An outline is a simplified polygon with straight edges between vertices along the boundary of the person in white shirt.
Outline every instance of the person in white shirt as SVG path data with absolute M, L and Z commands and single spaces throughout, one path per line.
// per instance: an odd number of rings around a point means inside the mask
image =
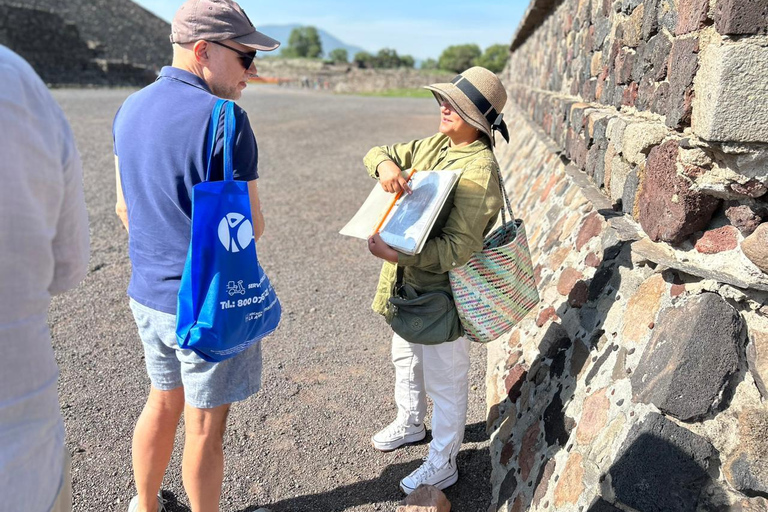
M 0 211 L 0 511 L 59 512 L 71 510 L 71 479 L 68 475 L 70 462 L 64 446 L 64 427 L 57 396 L 58 372 L 47 323 L 47 312 L 51 296 L 75 287 L 86 275 L 89 257 L 88 221 L 83 192 L 81 163 L 70 127 L 63 113 L 44 84 L 27 62 L 7 48 L 0 45 Z

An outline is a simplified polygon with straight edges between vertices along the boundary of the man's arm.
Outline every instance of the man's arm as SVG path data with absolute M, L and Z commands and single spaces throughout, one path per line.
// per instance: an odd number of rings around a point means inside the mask
M 118 156 L 115 154 L 116 183 L 116 205 L 115 209 L 116 213 L 126 230 L 129 231 L 128 215 L 127 208 L 123 194 L 120 177 Z
M 61 120 L 66 139 L 67 139 L 63 165 L 64 181 L 64 196 L 57 223 L 55 236 L 52 242 L 52 248 L 55 262 L 53 278 L 49 286 L 49 292 L 54 295 L 64 292 L 76 286 L 85 276 L 87 272 L 90 253 L 89 240 L 89 228 L 88 217 L 84 197 L 82 167 L 80 157 L 75 147 L 74 140 L 67 122 L 62 113 Z
M 254 234 L 254 241 L 258 241 L 264 232 L 265 224 L 264 218 L 261 209 L 257 186 L 257 180 L 248 181 L 248 188 L 251 210 Z M 126 229 L 127 227 L 127 219 L 126 222 Z

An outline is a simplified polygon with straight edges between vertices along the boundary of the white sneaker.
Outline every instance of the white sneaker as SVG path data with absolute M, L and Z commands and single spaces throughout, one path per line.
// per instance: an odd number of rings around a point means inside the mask
M 138 509 L 138 495 L 132 498 L 129 504 L 128 508 L 128 512 L 136 512 Z M 157 512 L 166 512 L 165 504 L 166 502 L 159 493 L 157 497 L 158 503 L 158 507 Z
M 425 457 L 422 465 L 406 477 L 400 483 L 400 488 L 408 495 L 421 485 L 425 484 L 434 486 L 442 490 L 456 483 L 458 479 L 458 471 L 454 460 L 450 460 L 439 466 L 435 465 L 433 457 Z
M 381 451 L 390 451 L 406 444 L 413 443 L 423 440 L 426 435 L 426 430 L 424 424 L 414 425 L 405 424 L 396 420 L 374 435 L 371 440 L 373 447 Z

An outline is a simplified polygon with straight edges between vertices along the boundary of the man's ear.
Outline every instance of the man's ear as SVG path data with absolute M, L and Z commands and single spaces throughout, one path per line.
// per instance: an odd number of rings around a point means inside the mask
M 194 43 L 193 52 L 195 56 L 196 61 L 200 63 L 207 63 L 209 59 L 210 45 L 207 41 L 201 40 Z

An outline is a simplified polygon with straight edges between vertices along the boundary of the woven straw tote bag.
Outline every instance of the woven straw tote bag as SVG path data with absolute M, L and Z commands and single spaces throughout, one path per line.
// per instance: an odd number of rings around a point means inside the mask
M 506 211 L 502 208 L 502 225 L 486 237 L 483 250 L 473 255 L 465 265 L 448 273 L 456 306 L 466 337 L 473 341 L 485 343 L 495 340 L 509 331 L 539 303 L 539 297 L 533 274 L 533 267 L 523 221 L 514 217 L 501 175 L 497 170 L 501 192 L 505 202 Z M 507 211 L 511 219 L 507 223 Z

